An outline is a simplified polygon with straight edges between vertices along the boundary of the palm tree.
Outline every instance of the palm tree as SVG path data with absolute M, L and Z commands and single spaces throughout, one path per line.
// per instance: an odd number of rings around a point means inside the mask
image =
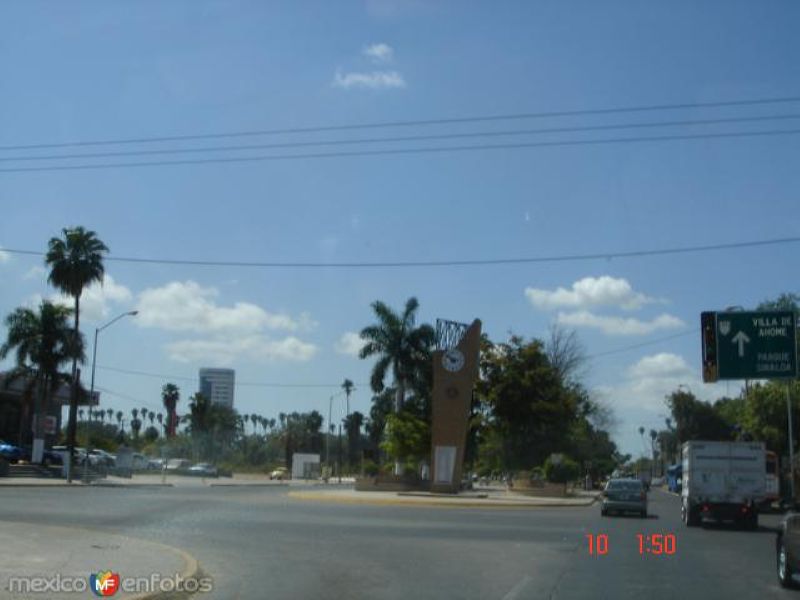
M 258 415 L 254 414 L 251 414 L 250 417 L 251 422 L 253 426 L 253 433 L 256 434 L 256 424 L 258 419 Z
M 179 387 L 172 383 L 166 383 L 162 389 L 162 400 L 167 413 L 167 437 L 173 437 L 176 432 L 177 422 L 176 407 L 180 397 Z
M 141 422 L 138 418 L 139 410 L 135 408 L 131 410 L 132 417 L 133 417 L 130 424 L 135 438 L 138 438 L 139 433 L 141 426 Z
M 80 421 L 82 421 L 84 420 L 84 416 L 85 414 L 84 409 L 79 409 L 78 412 L 78 416 Z
M 246 434 L 246 427 L 248 423 L 250 418 L 250 414 L 245 414 L 243 415 L 242 416 L 242 431 L 245 436 Z
M 346 415 L 350 415 L 350 396 L 354 388 L 354 385 L 352 381 L 346 378 L 341 386 L 344 391 L 346 395 Z
M 395 412 L 399 412 L 404 402 L 406 389 L 409 385 L 414 384 L 429 361 L 429 355 L 435 340 L 435 331 L 430 325 L 424 324 L 415 328 L 415 317 L 419 304 L 416 298 L 412 297 L 407 301 L 402 315 L 398 315 L 387 305 L 380 301 L 373 302 L 372 307 L 378 319 L 378 323 L 364 328 L 359 335 L 366 343 L 358 355 L 363 359 L 373 356 L 378 356 L 371 375 L 371 387 L 375 393 L 380 393 L 385 387 L 384 382 L 387 372 L 391 368 L 396 388 Z
M 122 420 L 124 415 L 123 411 L 120 410 L 116 412 L 116 419 L 118 424 L 118 428 L 121 432 L 122 428 Z
M 15 355 L 16 365 L 7 379 L 8 384 L 17 378 L 24 377 L 27 382 L 23 397 L 33 398 L 34 414 L 46 414 L 52 395 L 62 383 L 71 381 L 69 376 L 58 371 L 62 366 L 74 359 L 83 360 L 83 336 L 74 337 L 68 323 L 71 309 L 44 300 L 36 311 L 26 308 L 18 308 L 5 318 L 6 340 L 0 347 L 0 360 L 4 359 L 13 351 Z M 44 439 L 44 419 L 36 419 L 33 462 L 41 462 Z M 28 429 L 29 412 L 27 402 L 22 408 L 20 426 L 20 445 L 23 441 L 22 436 Z
M 76 346 L 79 338 L 80 300 L 84 288 L 95 282 L 103 282 L 104 274 L 103 255 L 108 252 L 108 248 L 97 236 L 95 232 L 87 230 L 81 227 L 63 229 L 63 238 L 54 237 L 49 240 L 45 261 L 50 268 L 47 282 L 74 299 L 74 322 L 73 337 Z M 78 358 L 73 356 L 72 367 L 72 389 L 68 421 L 67 442 L 69 452 L 67 473 L 69 483 L 72 479 L 72 458 L 75 444 L 78 386 L 77 370 L 78 366 Z
M 110 408 L 106 410 L 106 412 L 109 420 L 110 422 L 114 415 L 114 413 L 113 409 Z
M 155 412 L 151 411 L 148 411 L 148 418 L 152 427 L 154 424 L 155 416 Z
M 415 328 L 415 317 L 419 304 L 416 298 L 412 297 L 407 300 L 403 313 L 399 315 L 381 301 L 374 302 L 372 306 L 379 323 L 363 328 L 359 336 L 366 342 L 358 355 L 362 359 L 372 356 L 379 357 L 372 370 L 370 385 L 376 394 L 383 391 L 387 372 L 391 367 L 396 391 L 394 408 L 396 413 L 400 412 L 404 403 L 407 386 L 419 384 L 425 370 L 430 365 L 430 353 L 435 341 L 435 331 L 430 325 L 424 324 Z M 402 465 L 400 457 L 396 457 L 394 469 L 395 475 L 402 475 Z

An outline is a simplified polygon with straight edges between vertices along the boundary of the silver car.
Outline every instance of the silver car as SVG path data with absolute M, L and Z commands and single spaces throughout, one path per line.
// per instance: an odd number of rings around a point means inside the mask
M 647 516 L 647 493 L 642 481 L 638 479 L 629 479 L 611 479 L 607 484 L 603 492 L 603 498 L 601 506 L 601 515 L 606 516 L 613 512 L 621 513 L 628 512 L 635 512 L 645 519 Z

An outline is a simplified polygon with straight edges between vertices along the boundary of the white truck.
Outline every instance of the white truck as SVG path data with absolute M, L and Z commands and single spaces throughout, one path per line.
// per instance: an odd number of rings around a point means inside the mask
M 765 499 L 766 491 L 765 446 L 759 442 L 688 441 L 682 445 L 682 488 L 681 507 L 682 519 L 687 526 L 698 526 L 705 518 L 721 521 L 736 521 L 755 529 L 758 523 L 758 505 Z

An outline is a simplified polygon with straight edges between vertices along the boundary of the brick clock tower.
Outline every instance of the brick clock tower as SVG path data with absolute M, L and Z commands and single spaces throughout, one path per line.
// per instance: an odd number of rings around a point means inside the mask
M 473 387 L 478 377 L 479 367 L 478 363 L 481 331 L 481 321 L 477 319 L 470 325 L 441 320 L 437 320 L 437 349 L 433 354 L 432 430 L 431 491 L 442 493 L 457 493 L 460 489 L 469 415 L 471 406 Z

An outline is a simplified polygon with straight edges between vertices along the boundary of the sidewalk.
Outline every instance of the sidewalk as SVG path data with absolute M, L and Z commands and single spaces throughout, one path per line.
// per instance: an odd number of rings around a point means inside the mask
M 311 490 L 293 490 L 288 493 L 290 497 L 301 500 L 329 502 L 344 504 L 359 504 L 417 506 L 434 506 L 468 508 L 521 508 L 544 507 L 583 507 L 592 505 L 599 496 L 599 492 L 579 492 L 574 496 L 562 498 L 527 496 L 490 488 L 461 493 L 457 495 L 435 494 L 424 492 L 383 492 L 379 491 L 357 492 L 352 489 L 329 489 L 322 487 Z
M 171 487 L 191 488 L 204 487 L 277 487 L 283 486 L 302 487 L 320 486 L 337 487 L 351 485 L 355 482 L 352 478 L 342 478 L 341 485 L 336 478 L 326 484 L 322 481 L 312 480 L 300 480 L 296 481 L 288 480 L 270 480 L 266 475 L 236 474 L 232 477 L 207 478 L 177 475 L 168 475 L 164 478 L 160 473 L 135 474 L 132 478 L 117 477 L 109 475 L 105 478 L 95 480 L 88 485 L 95 487 L 119 487 L 142 488 Z M 80 479 L 76 479 L 72 484 L 68 484 L 64 479 L 37 477 L 0 477 L 0 490 L 5 487 L 66 487 L 81 488 L 87 486 Z
M 164 545 L 119 535 L 76 528 L 1 521 L 0 526 L 0 598 L 66 598 L 89 597 L 93 594 L 89 585 L 89 575 L 108 570 L 119 574 L 124 587 L 130 578 L 160 575 L 162 579 L 179 574 L 183 580 L 202 577 L 196 560 L 181 550 Z M 9 589 L 9 577 L 42 577 L 47 587 L 36 592 L 34 587 L 26 593 L 11 593 Z M 177 598 L 182 596 L 160 592 L 140 594 L 128 592 L 123 587 L 113 597 L 126 599 Z M 60 588 L 66 587 L 63 582 L 68 578 L 75 578 L 72 584 L 79 593 L 55 590 L 57 577 L 61 583 Z

